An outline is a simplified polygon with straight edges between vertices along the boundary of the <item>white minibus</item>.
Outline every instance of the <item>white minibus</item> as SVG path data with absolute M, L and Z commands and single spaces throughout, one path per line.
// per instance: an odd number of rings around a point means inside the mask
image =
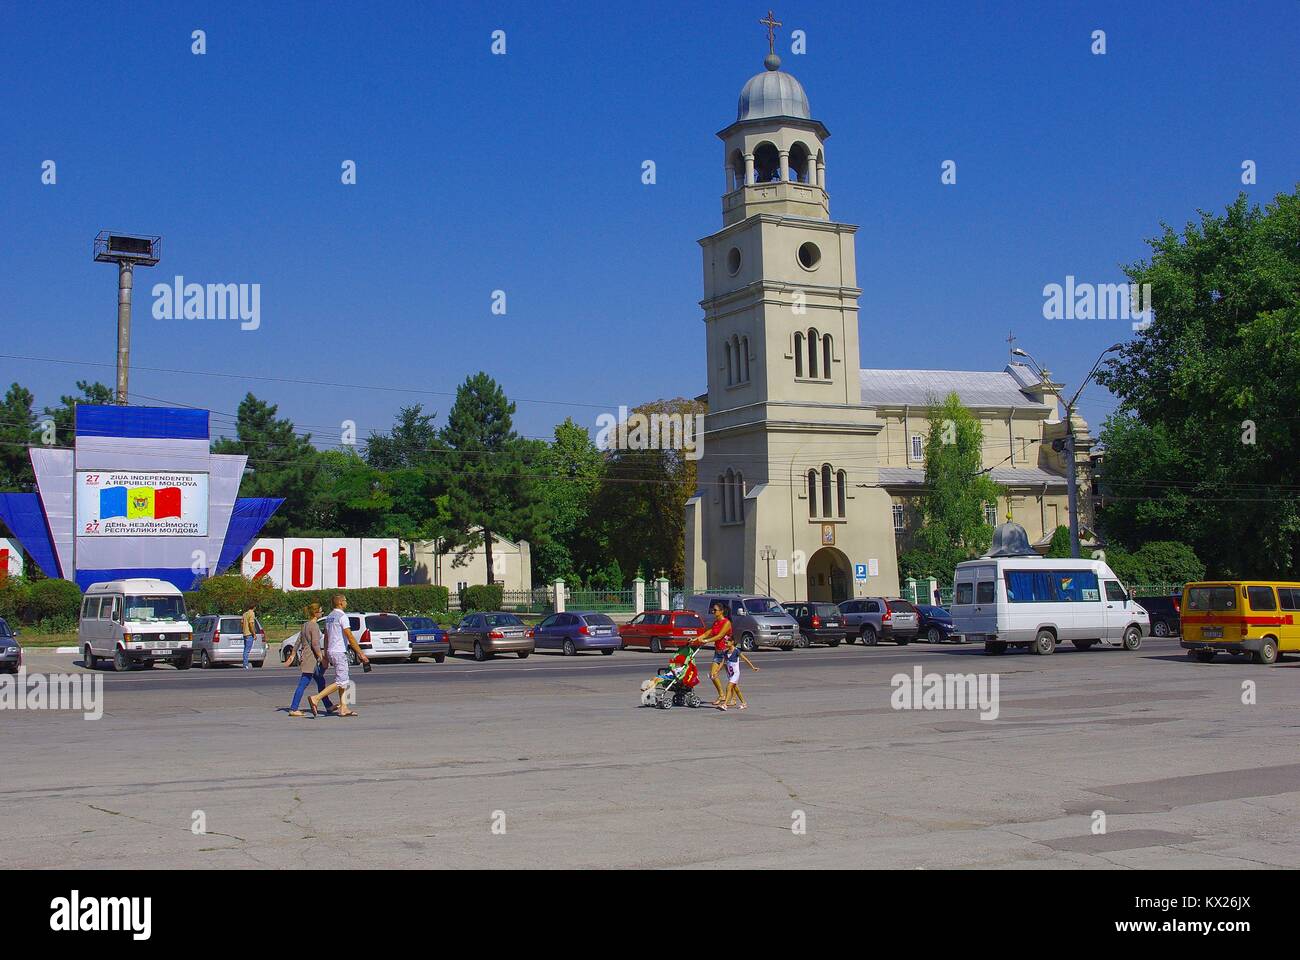
M 1009 646 L 1029 647 L 1037 655 L 1053 654 L 1058 643 L 1067 640 L 1082 651 L 1098 643 L 1136 651 L 1150 631 L 1150 618 L 1104 561 L 1087 559 L 1058 559 L 1029 556 L 983 557 L 961 563 L 955 569 L 951 614 L 956 630 L 969 640 L 984 643 L 986 653 L 1003 654 Z
M 101 659 L 111 660 L 116 671 L 126 671 L 134 665 L 165 661 L 172 663 L 177 669 L 188 669 L 192 662 L 192 629 L 187 617 L 183 594 L 173 583 L 153 578 L 135 578 L 91 584 L 84 594 L 78 626 L 78 641 L 83 653 L 85 666 L 94 670 Z

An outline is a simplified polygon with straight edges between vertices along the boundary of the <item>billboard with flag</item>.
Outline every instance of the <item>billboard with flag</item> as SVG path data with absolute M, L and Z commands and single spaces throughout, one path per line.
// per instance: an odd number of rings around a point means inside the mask
M 83 537 L 116 536 L 206 536 L 208 516 L 208 473 L 156 473 L 113 471 L 78 471 L 76 475 L 76 515 L 77 535 Z

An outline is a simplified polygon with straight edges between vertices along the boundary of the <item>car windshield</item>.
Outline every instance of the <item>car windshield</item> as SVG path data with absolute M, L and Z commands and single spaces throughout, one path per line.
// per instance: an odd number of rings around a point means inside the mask
M 587 614 L 582 617 L 588 625 L 593 625 L 604 626 L 613 625 L 613 620 L 605 614 Z
M 242 633 L 242 618 L 229 617 L 220 619 L 219 631 L 224 633 L 237 634 Z M 259 620 L 255 618 L 255 628 L 259 633 L 264 631 Z
M 838 617 L 840 612 L 838 608 L 832 604 L 815 604 L 813 608 L 813 614 L 820 617 Z
M 896 613 L 916 613 L 915 607 L 909 602 L 905 600 L 892 600 L 887 602 L 890 611 Z
M 429 629 L 434 627 L 435 625 L 432 619 L 424 617 L 409 617 L 404 620 L 410 629 Z
M 378 614 L 366 616 L 366 627 L 371 630 L 380 631 L 403 631 L 408 628 L 399 617 L 389 614 Z
M 486 616 L 487 625 L 494 627 L 507 626 L 522 626 L 522 621 L 512 614 L 491 614 Z
M 7 623 L 3 618 L 0 618 L 0 637 L 9 637 L 13 636 L 12 632 Z
M 180 622 L 186 619 L 183 597 L 175 596 L 160 596 L 143 595 L 125 597 L 125 618 L 130 621 L 157 622 Z
M 743 605 L 748 613 L 753 614 L 783 614 L 785 612 L 778 602 L 769 598 L 748 598 L 743 601 Z
M 704 628 L 704 623 L 697 615 L 691 614 L 677 614 L 674 621 L 676 626 L 686 628 Z
M 1217 587 L 1193 587 L 1188 590 L 1188 609 L 1192 611 L 1225 611 L 1235 609 L 1236 588 L 1229 586 Z

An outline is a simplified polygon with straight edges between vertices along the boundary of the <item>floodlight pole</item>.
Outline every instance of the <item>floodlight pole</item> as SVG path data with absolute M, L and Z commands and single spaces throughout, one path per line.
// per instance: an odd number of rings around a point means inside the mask
M 120 405 L 126 405 L 128 401 L 128 380 L 133 282 L 133 263 L 129 260 L 117 260 L 119 271 L 117 325 L 116 392 L 116 402 Z
M 1106 355 L 1121 348 L 1123 344 L 1117 343 L 1109 347 L 1101 353 L 1073 396 L 1065 405 L 1065 453 L 1067 464 L 1067 487 L 1071 557 L 1080 558 L 1080 545 L 1077 494 L 1077 469 L 1075 461 L 1075 437 L 1072 419 L 1076 403 L 1083 390 L 1092 379 Z

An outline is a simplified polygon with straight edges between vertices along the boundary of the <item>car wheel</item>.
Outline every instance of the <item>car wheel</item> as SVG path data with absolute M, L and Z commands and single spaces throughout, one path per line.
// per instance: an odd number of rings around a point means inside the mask
M 938 644 L 942 642 L 942 633 L 938 627 L 931 626 L 927 631 L 927 639 L 930 644 Z
M 355 651 L 350 648 L 346 651 L 347 662 L 352 666 L 356 666 L 360 663 L 355 652 Z
M 909 644 L 911 638 L 907 637 L 900 636 L 896 636 L 894 639 L 897 646 L 904 646 Z
M 744 652 L 754 652 L 757 648 L 757 644 L 752 633 L 747 633 L 742 635 L 740 647 Z
M 129 669 L 130 665 L 129 661 L 123 649 L 119 647 L 115 651 L 113 659 L 114 668 L 115 672 L 125 672 Z
M 482 646 L 480 642 L 476 640 L 474 643 L 473 652 L 473 659 L 477 662 L 483 662 L 488 659 L 488 655 Z
M 444 655 L 435 655 L 433 659 L 435 663 L 440 664 L 444 662 L 447 656 Z
M 1156 637 L 1165 638 L 1171 636 L 1172 632 L 1169 624 L 1163 620 L 1157 620 L 1152 623 L 1152 635 Z
M 1262 642 L 1260 649 L 1254 652 L 1253 659 L 1256 664 L 1270 665 L 1276 662 L 1278 658 L 1278 648 L 1277 641 L 1271 637 L 1265 637 Z
M 83 652 L 83 663 L 88 669 L 93 670 L 98 669 L 98 658 L 94 655 L 90 646 L 86 645 Z
M 530 651 L 518 651 L 517 654 L 518 659 L 527 659 L 530 654 Z
M 865 625 L 861 628 L 860 637 L 862 643 L 867 646 L 875 646 L 878 642 L 878 637 L 874 627 L 869 625 Z
M 1134 651 L 1139 649 L 1143 640 L 1141 630 L 1136 626 L 1130 626 L 1125 631 L 1123 635 L 1123 646 L 1125 650 Z
M 411 654 L 409 658 L 409 662 L 414 663 L 418 663 L 420 660 L 420 656 L 415 654 Z
M 572 656 L 576 655 L 576 647 L 571 639 L 565 639 L 562 645 L 562 652 L 564 656 Z
M 253 661 L 253 666 L 259 669 L 263 667 L 265 662 L 264 660 Z
M 837 638 L 828 641 L 828 646 L 832 648 L 836 648 L 840 644 L 841 640 Z
M 1050 630 L 1040 630 L 1038 633 L 1032 646 L 1032 651 L 1038 655 L 1050 655 L 1054 653 L 1056 648 L 1056 637 Z
M 1211 663 L 1215 658 L 1215 651 L 1211 650 L 1191 650 L 1188 654 L 1200 662 L 1205 663 Z
M 1004 641 L 985 641 L 985 655 L 1001 655 L 1005 653 L 1007 646 Z
M 614 653 L 614 649 L 602 649 L 600 653 L 604 656 L 609 656 Z
M 199 662 L 200 669 L 211 669 L 213 665 L 211 658 L 207 650 L 205 649 L 200 651 Z
M 662 652 L 662 646 L 659 638 L 652 638 L 650 642 L 650 651 L 653 653 L 658 654 Z
M 187 653 L 178 657 L 172 661 L 174 666 L 178 670 L 187 670 L 191 668 L 193 660 L 191 653 Z
M 805 649 L 811 647 L 811 640 L 807 634 L 800 633 L 794 642 L 794 647 L 801 649 Z

